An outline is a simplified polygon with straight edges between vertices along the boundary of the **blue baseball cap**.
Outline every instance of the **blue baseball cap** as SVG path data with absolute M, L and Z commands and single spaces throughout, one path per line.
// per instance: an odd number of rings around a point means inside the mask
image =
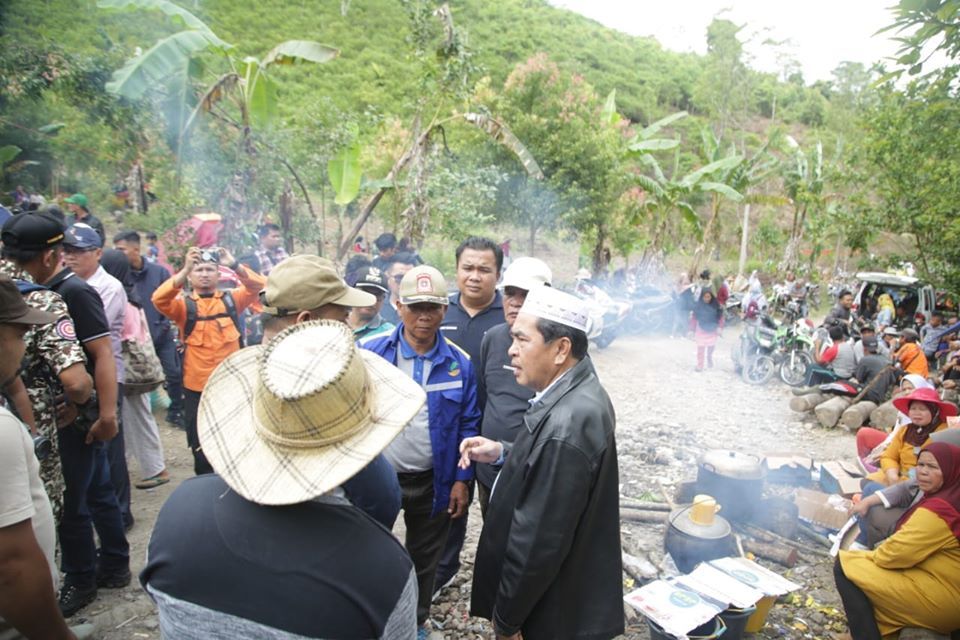
M 83 250 L 89 250 L 102 248 L 103 242 L 97 231 L 87 224 L 78 222 L 69 226 L 65 233 L 63 244 L 68 247 Z

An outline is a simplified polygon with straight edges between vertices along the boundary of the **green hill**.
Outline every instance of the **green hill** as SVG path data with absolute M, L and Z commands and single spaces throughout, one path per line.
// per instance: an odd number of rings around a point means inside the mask
M 236 46 L 240 55 L 262 55 L 276 43 L 288 39 L 313 39 L 338 48 L 342 54 L 334 63 L 319 67 L 300 67 L 286 72 L 285 112 L 292 114 L 320 95 L 329 96 L 338 107 L 348 110 L 372 107 L 384 113 L 405 113 L 411 104 L 410 79 L 415 70 L 408 39 L 410 30 L 403 0 L 355 0 L 348 2 L 305 0 L 193 0 L 182 4 L 207 22 L 220 37 Z M 703 68 L 703 57 L 666 51 L 654 39 L 628 36 L 570 11 L 553 7 L 542 0 L 455 0 L 449 3 L 455 24 L 465 31 L 481 72 L 490 76 L 495 87 L 502 83 L 514 65 L 541 51 L 568 69 L 584 76 L 602 95 L 617 88 L 619 109 L 632 120 L 645 122 L 677 109 L 698 110 L 692 98 Z M 68 52 L 121 60 L 138 46 L 145 48 L 175 27 L 157 12 L 110 13 L 97 9 L 93 0 L 4 0 L 0 5 L 4 47 L 24 43 L 30 46 L 54 45 Z M 762 113 L 772 77 L 757 73 L 755 107 Z M 795 88 L 784 87 L 779 106 L 781 112 L 799 99 Z M 345 15 L 341 13 L 341 4 L 348 6 Z

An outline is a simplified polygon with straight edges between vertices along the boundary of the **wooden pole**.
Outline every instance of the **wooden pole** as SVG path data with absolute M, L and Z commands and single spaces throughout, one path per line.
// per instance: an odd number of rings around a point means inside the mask
M 765 559 L 776 562 L 786 567 L 791 568 L 796 565 L 798 558 L 798 552 L 796 548 L 790 547 L 779 547 L 775 545 L 748 540 L 743 540 L 743 546 L 745 550 Z
M 868 420 L 870 415 L 877 407 L 876 403 L 869 401 L 861 401 L 847 408 L 843 413 L 839 421 L 840 426 L 851 432 L 855 432 Z
M 816 406 L 826 401 L 830 396 L 817 392 L 791 398 L 789 405 L 791 410 L 800 413 L 813 410 Z
M 819 423 L 826 428 L 832 428 L 836 426 L 843 411 L 847 409 L 851 403 L 851 399 L 843 396 L 834 396 L 816 407 L 814 411 Z

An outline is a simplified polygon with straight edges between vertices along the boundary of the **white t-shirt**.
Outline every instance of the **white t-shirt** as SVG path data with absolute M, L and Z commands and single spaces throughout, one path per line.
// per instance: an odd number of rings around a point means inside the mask
M 59 581 L 54 557 L 56 537 L 52 509 L 39 474 L 39 463 L 34 453 L 32 438 L 23 424 L 5 408 L 0 407 L 0 528 L 7 527 L 30 519 L 39 545 L 47 559 L 55 590 Z

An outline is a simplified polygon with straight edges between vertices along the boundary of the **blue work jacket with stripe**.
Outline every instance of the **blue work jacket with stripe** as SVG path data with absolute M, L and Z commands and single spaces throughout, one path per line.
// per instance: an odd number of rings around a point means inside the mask
M 455 481 L 470 482 L 474 477 L 473 466 L 465 470 L 458 468 L 460 442 L 465 438 L 478 435 L 481 415 L 477 403 L 477 388 L 474 370 L 467 353 L 437 332 L 437 345 L 424 357 L 430 361 L 429 376 L 421 384 L 427 396 L 428 426 L 432 448 L 434 493 L 432 517 L 448 508 L 451 489 Z M 360 346 L 379 355 L 396 366 L 401 349 L 411 349 L 402 338 L 403 328 L 402 323 L 389 334 L 374 335 L 359 341 Z

